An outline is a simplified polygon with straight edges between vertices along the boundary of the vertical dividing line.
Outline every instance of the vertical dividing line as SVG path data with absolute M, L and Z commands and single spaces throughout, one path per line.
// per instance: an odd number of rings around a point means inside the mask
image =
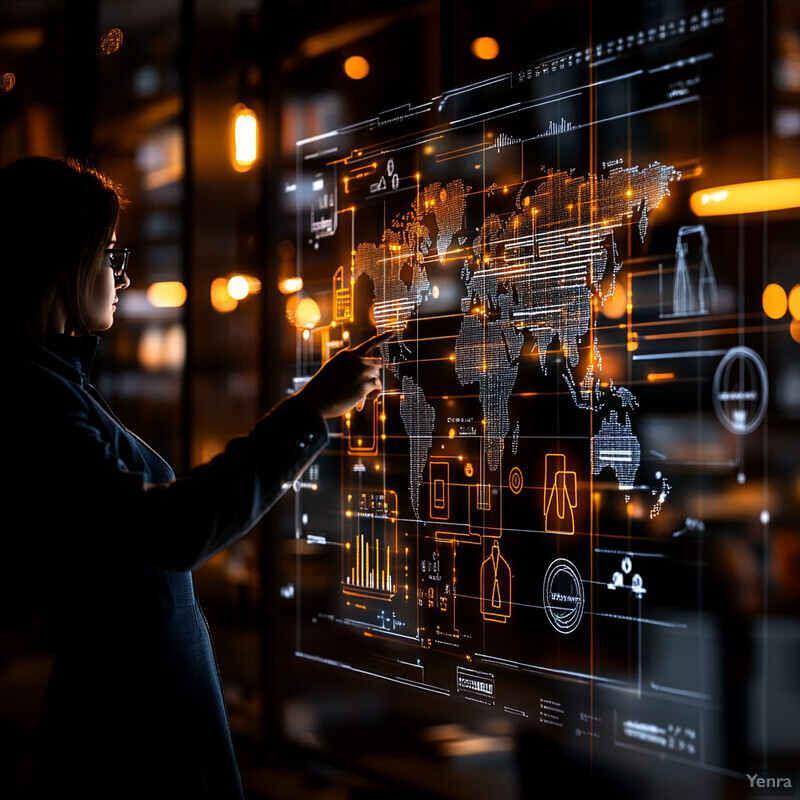
M 589 721 L 590 731 L 594 734 L 594 685 L 593 680 L 594 672 L 595 638 L 594 617 L 596 593 L 594 577 L 594 547 L 595 537 L 594 514 L 594 490 L 593 471 L 590 464 L 589 485 L 590 510 L 589 517 L 589 604 L 590 608 L 589 621 L 590 630 L 589 635 Z M 589 118 L 590 156 L 589 175 L 597 176 L 596 137 L 596 98 L 593 35 L 593 4 L 590 0 L 588 9 L 589 21 L 589 46 L 590 50 L 589 69 Z M 595 221 L 597 180 L 591 182 L 590 211 L 590 231 Z M 594 392 L 591 392 L 589 407 L 589 426 L 590 450 L 593 446 L 592 438 L 594 407 Z M 590 774 L 593 769 L 594 745 L 594 736 L 592 734 L 589 745 Z M 594 326 L 594 314 L 591 314 L 592 324 L 591 335 L 593 348 Z

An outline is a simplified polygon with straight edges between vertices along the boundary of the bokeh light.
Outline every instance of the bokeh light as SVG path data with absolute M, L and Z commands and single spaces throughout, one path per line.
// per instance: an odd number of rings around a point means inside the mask
M 229 279 L 227 286 L 228 293 L 234 300 L 242 300 L 250 294 L 250 289 L 247 279 L 241 275 L 235 275 Z
M 212 306 L 215 310 L 221 313 L 227 313 L 233 311 L 238 305 L 238 301 L 231 297 L 228 288 L 229 279 L 220 277 L 215 279 L 211 284 L 210 295 Z
M 772 319 L 780 319 L 785 315 L 787 308 L 787 298 L 785 290 L 779 284 L 771 283 L 766 286 L 762 294 L 762 306 L 765 314 Z
M 602 311 L 604 315 L 610 319 L 617 319 L 621 317 L 625 314 L 627 306 L 627 293 L 625 288 L 621 283 L 617 282 L 613 293 L 604 302 L 602 306 Z
M 296 276 L 294 277 L 287 278 L 279 282 L 278 286 L 279 290 L 282 294 L 292 294 L 300 291 L 303 287 L 303 278 Z
M 690 196 L 690 205 L 693 212 L 699 216 L 753 213 L 792 208 L 800 206 L 800 178 L 786 178 L 728 185 L 696 191 Z
M 187 290 L 183 283 L 176 281 L 166 281 L 152 284 L 147 291 L 147 298 L 151 305 L 158 308 L 180 307 L 186 302 L 187 296 Z
M 792 317 L 795 321 L 800 320 L 800 284 L 796 284 L 789 292 L 788 301 L 788 309 Z
M 346 75 L 353 80 L 360 80 L 366 77 L 370 71 L 370 65 L 367 59 L 361 56 L 351 56 L 344 62 L 344 70 Z
M 246 172 L 253 166 L 258 156 L 258 121 L 254 112 L 242 104 L 237 104 L 233 110 L 233 154 L 232 158 L 234 169 L 239 172 Z
M 493 60 L 499 55 L 499 45 L 496 39 L 492 37 L 480 37 L 473 40 L 471 47 L 471 53 L 477 58 L 483 60 Z
M 299 301 L 295 310 L 295 324 L 297 328 L 313 328 L 319 321 L 321 317 L 321 313 L 318 305 L 313 298 L 307 297 Z

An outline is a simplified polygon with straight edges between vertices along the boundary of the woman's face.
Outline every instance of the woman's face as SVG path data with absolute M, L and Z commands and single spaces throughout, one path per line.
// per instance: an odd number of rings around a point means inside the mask
M 106 331 L 113 325 L 115 313 L 118 301 L 118 292 L 131 285 L 126 273 L 118 280 L 108 263 L 108 254 L 104 252 L 95 274 L 93 282 L 88 294 L 86 306 L 86 313 L 90 331 Z M 113 248 L 116 242 L 116 234 L 113 234 L 105 248 Z

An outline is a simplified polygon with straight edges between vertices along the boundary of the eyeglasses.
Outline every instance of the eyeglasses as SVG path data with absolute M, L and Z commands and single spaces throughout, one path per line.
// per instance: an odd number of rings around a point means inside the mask
M 129 248 L 109 248 L 104 251 L 107 261 L 107 265 L 112 269 L 115 279 L 122 279 L 125 275 L 128 261 L 131 251 Z

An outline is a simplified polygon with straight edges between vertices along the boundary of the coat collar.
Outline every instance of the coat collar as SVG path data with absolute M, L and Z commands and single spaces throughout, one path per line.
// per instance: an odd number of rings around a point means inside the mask
M 95 335 L 78 337 L 62 334 L 55 334 L 47 337 L 44 341 L 33 346 L 31 356 L 32 360 L 72 381 L 82 384 L 88 377 L 99 343 L 99 337 Z

